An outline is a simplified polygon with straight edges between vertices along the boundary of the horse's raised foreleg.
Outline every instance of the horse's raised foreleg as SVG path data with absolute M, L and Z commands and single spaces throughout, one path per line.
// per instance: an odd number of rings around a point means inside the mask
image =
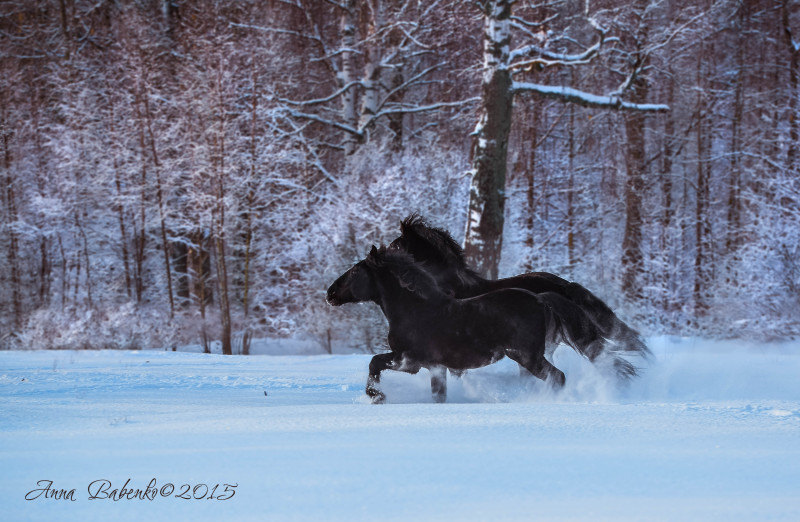
M 385 401 L 385 395 L 377 388 L 380 381 L 380 373 L 384 370 L 391 367 L 394 354 L 392 353 L 376 354 L 371 360 L 369 366 L 369 374 L 366 387 L 366 393 L 371 399 L 373 403 L 377 404 Z
M 414 374 L 418 372 L 420 368 L 420 364 L 410 360 L 406 357 L 392 352 L 375 355 L 372 359 L 369 366 L 369 374 L 366 387 L 366 393 L 372 400 L 374 404 L 384 403 L 385 399 L 385 394 L 379 390 L 378 385 L 380 382 L 380 375 L 383 370 L 389 369 Z
M 434 401 L 438 403 L 442 403 L 446 401 L 447 391 L 447 380 L 446 382 L 447 371 L 446 367 L 440 366 L 433 366 L 429 368 L 431 375 L 431 390 Z

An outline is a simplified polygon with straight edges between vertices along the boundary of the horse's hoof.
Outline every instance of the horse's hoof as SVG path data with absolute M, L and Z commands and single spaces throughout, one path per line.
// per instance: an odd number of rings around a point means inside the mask
M 384 393 L 379 390 L 375 388 L 370 387 L 366 389 L 366 394 L 370 397 L 372 404 L 381 404 L 385 402 L 386 397 Z
M 433 401 L 436 403 L 445 403 L 446 401 L 446 394 L 434 394 L 433 397 Z

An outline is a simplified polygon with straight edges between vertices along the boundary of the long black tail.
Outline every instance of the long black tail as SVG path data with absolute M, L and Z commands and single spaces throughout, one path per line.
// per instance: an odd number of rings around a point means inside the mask
M 589 316 L 584 307 L 557 293 L 551 292 L 536 294 L 549 311 L 548 324 L 548 343 L 554 343 L 563 342 L 594 362 L 600 358 L 608 358 L 615 372 L 620 379 L 627 380 L 637 375 L 637 369 L 631 362 L 621 356 L 619 352 L 637 351 L 642 355 L 650 353 L 642 341 L 641 345 L 644 350 L 635 350 L 619 349 L 615 342 L 610 342 L 596 322 Z
M 600 329 L 602 336 L 613 343 L 615 351 L 629 352 L 647 358 L 652 354 L 639 333 L 624 322 L 600 299 L 587 289 L 579 284 L 570 282 L 565 289 L 566 296 L 584 310 L 594 324 Z

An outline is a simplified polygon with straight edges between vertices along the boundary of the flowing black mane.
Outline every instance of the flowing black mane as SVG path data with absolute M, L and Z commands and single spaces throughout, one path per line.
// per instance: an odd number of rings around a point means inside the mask
M 408 252 L 389 250 L 383 246 L 378 249 L 373 249 L 365 260 L 368 267 L 387 272 L 395 278 L 402 288 L 425 300 L 444 297 L 446 294 L 442 291 L 434 278 L 423 268 L 423 264 L 417 261 Z
M 416 254 L 419 261 L 437 261 L 444 265 L 455 269 L 460 283 L 467 285 L 474 284 L 480 279 L 477 273 L 468 267 L 466 261 L 463 249 L 447 230 L 431 226 L 418 214 L 414 213 L 410 215 L 401 222 L 401 236 L 409 243 L 413 244 L 411 249 Z

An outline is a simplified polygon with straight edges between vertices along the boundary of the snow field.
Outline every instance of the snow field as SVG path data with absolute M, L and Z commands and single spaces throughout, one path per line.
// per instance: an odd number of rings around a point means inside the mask
M 227 357 L 183 352 L 0 352 L 0 502 L 7 520 L 800 520 L 800 343 L 766 345 L 656 338 L 649 340 L 656 357 L 640 379 L 619 390 L 594 367 L 563 346 L 556 351 L 553 362 L 567 374 L 567 388 L 556 394 L 538 381 L 520 378 L 515 364 L 507 360 L 449 381 L 448 403 L 432 404 L 427 371 L 412 375 L 385 372 L 382 385 L 390 404 L 369 405 L 363 392 L 369 355 Z M 145 488 L 150 480 L 182 486 L 237 484 L 230 500 L 188 499 L 157 495 L 154 500 L 88 500 L 88 484 L 106 478 L 118 489 L 130 478 L 129 488 Z M 75 489 L 75 501 L 23 497 L 45 478 L 57 488 Z

